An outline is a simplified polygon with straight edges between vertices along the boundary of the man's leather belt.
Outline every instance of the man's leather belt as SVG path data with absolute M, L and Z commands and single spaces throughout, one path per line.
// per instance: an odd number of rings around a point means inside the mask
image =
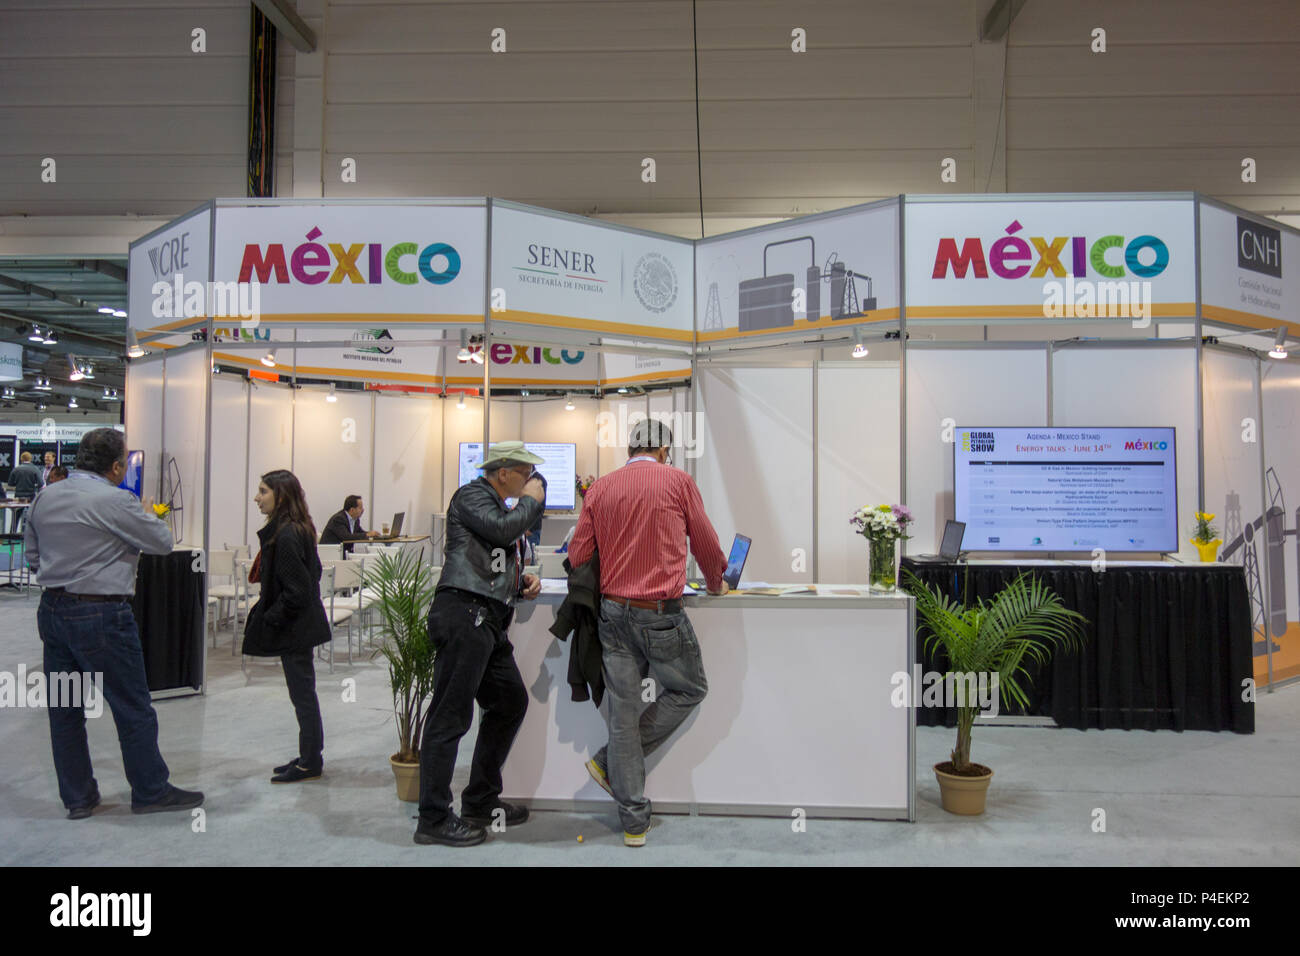
M 133 595 L 123 594 L 79 594 L 68 592 L 63 587 L 49 587 L 46 591 L 64 596 L 81 602 L 92 603 L 132 603 Z
M 659 613 L 679 613 L 682 607 L 680 599 L 652 601 L 634 599 L 608 594 L 602 594 L 602 598 L 607 599 L 624 606 L 657 611 Z

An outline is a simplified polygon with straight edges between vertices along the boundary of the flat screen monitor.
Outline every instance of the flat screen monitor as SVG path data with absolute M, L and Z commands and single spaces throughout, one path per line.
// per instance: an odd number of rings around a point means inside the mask
M 128 451 L 127 458 L 126 473 L 123 480 L 118 487 L 128 490 L 138 498 L 142 498 L 142 489 L 144 453 L 141 449 L 133 451 Z
M 1178 550 L 1178 523 L 1175 428 L 1169 427 L 968 427 L 957 428 L 954 443 L 954 518 L 966 524 L 963 548 L 972 551 L 1057 551 L 1172 552 Z
M 547 510 L 573 510 L 576 505 L 576 443 L 525 442 L 525 448 L 545 460 L 543 464 L 535 467 L 547 482 L 546 505 Z M 479 442 L 463 442 L 459 444 L 458 467 L 458 486 L 462 486 L 482 474 L 475 466 L 483 457 L 483 444 Z

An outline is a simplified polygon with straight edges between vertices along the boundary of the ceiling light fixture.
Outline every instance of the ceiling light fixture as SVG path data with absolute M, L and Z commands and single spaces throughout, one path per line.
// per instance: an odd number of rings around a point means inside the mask
M 272 368 L 278 367 L 275 356 L 275 349 L 271 349 L 266 355 L 261 358 L 261 363 L 265 366 Z
M 1288 352 L 1285 346 L 1287 331 L 1286 327 L 1279 327 L 1277 331 L 1273 347 L 1268 353 L 1269 356 L 1276 359 L 1284 359 L 1288 357 Z
M 71 370 L 69 376 L 69 381 L 75 382 L 80 381 L 85 377 L 81 368 L 77 365 L 75 356 L 69 353 L 68 358 L 68 362 Z
M 115 311 L 114 307 L 101 306 L 96 310 L 101 314 L 113 315 Z
M 145 350 L 140 346 L 136 333 L 133 329 L 128 329 L 126 334 L 127 354 L 129 358 L 140 358 L 145 354 Z
M 456 407 L 461 410 L 465 409 L 466 405 L 464 395 L 463 393 L 459 393 Z
M 471 359 L 471 354 L 468 347 L 468 331 L 465 329 L 460 329 L 460 347 L 457 356 L 459 363 L 468 363 Z
M 38 326 L 34 325 L 28 337 L 29 341 L 43 344 L 44 338 Z
M 68 406 L 69 410 L 75 409 L 79 407 L 75 395 L 69 399 Z
M 42 340 L 44 345 L 57 345 L 57 338 L 53 329 L 49 329 Z
M 575 410 L 576 406 L 571 395 L 566 395 L 565 411 L 571 411 Z
M 335 384 L 331 383 L 329 391 L 326 397 L 326 401 L 332 403 L 337 402 L 337 398 Z
M 861 358 L 865 357 L 869 354 L 869 350 L 863 340 L 862 330 L 855 327 L 853 335 L 855 344 L 851 354 L 853 358 Z
M 114 317 L 121 318 L 127 318 L 128 313 L 124 310 L 116 310 L 112 313 Z

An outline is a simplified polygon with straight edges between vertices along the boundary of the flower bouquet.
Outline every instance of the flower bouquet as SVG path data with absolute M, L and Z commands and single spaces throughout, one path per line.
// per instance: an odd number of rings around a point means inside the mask
M 580 498 L 585 499 L 587 493 L 595 481 L 595 477 L 589 475 L 576 479 L 576 490 Z
M 171 507 L 169 503 L 155 503 L 151 506 L 152 510 L 157 517 L 161 519 L 165 518 L 171 513 Z
M 868 540 L 870 557 L 869 584 L 872 590 L 893 592 L 897 585 L 897 541 L 911 537 L 905 531 L 914 519 L 910 510 L 901 504 L 864 506 L 849 519 L 856 531 Z
M 1218 531 L 1212 523 L 1216 515 L 1200 512 L 1195 513 L 1196 524 L 1191 541 L 1197 548 L 1202 561 L 1212 563 L 1216 560 L 1218 547 L 1223 542 L 1217 537 Z

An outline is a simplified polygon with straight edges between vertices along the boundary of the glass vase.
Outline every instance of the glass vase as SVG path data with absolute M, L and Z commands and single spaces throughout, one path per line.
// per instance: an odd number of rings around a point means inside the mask
M 897 588 L 897 540 L 888 538 L 869 539 L 869 587 L 871 591 L 894 592 Z

